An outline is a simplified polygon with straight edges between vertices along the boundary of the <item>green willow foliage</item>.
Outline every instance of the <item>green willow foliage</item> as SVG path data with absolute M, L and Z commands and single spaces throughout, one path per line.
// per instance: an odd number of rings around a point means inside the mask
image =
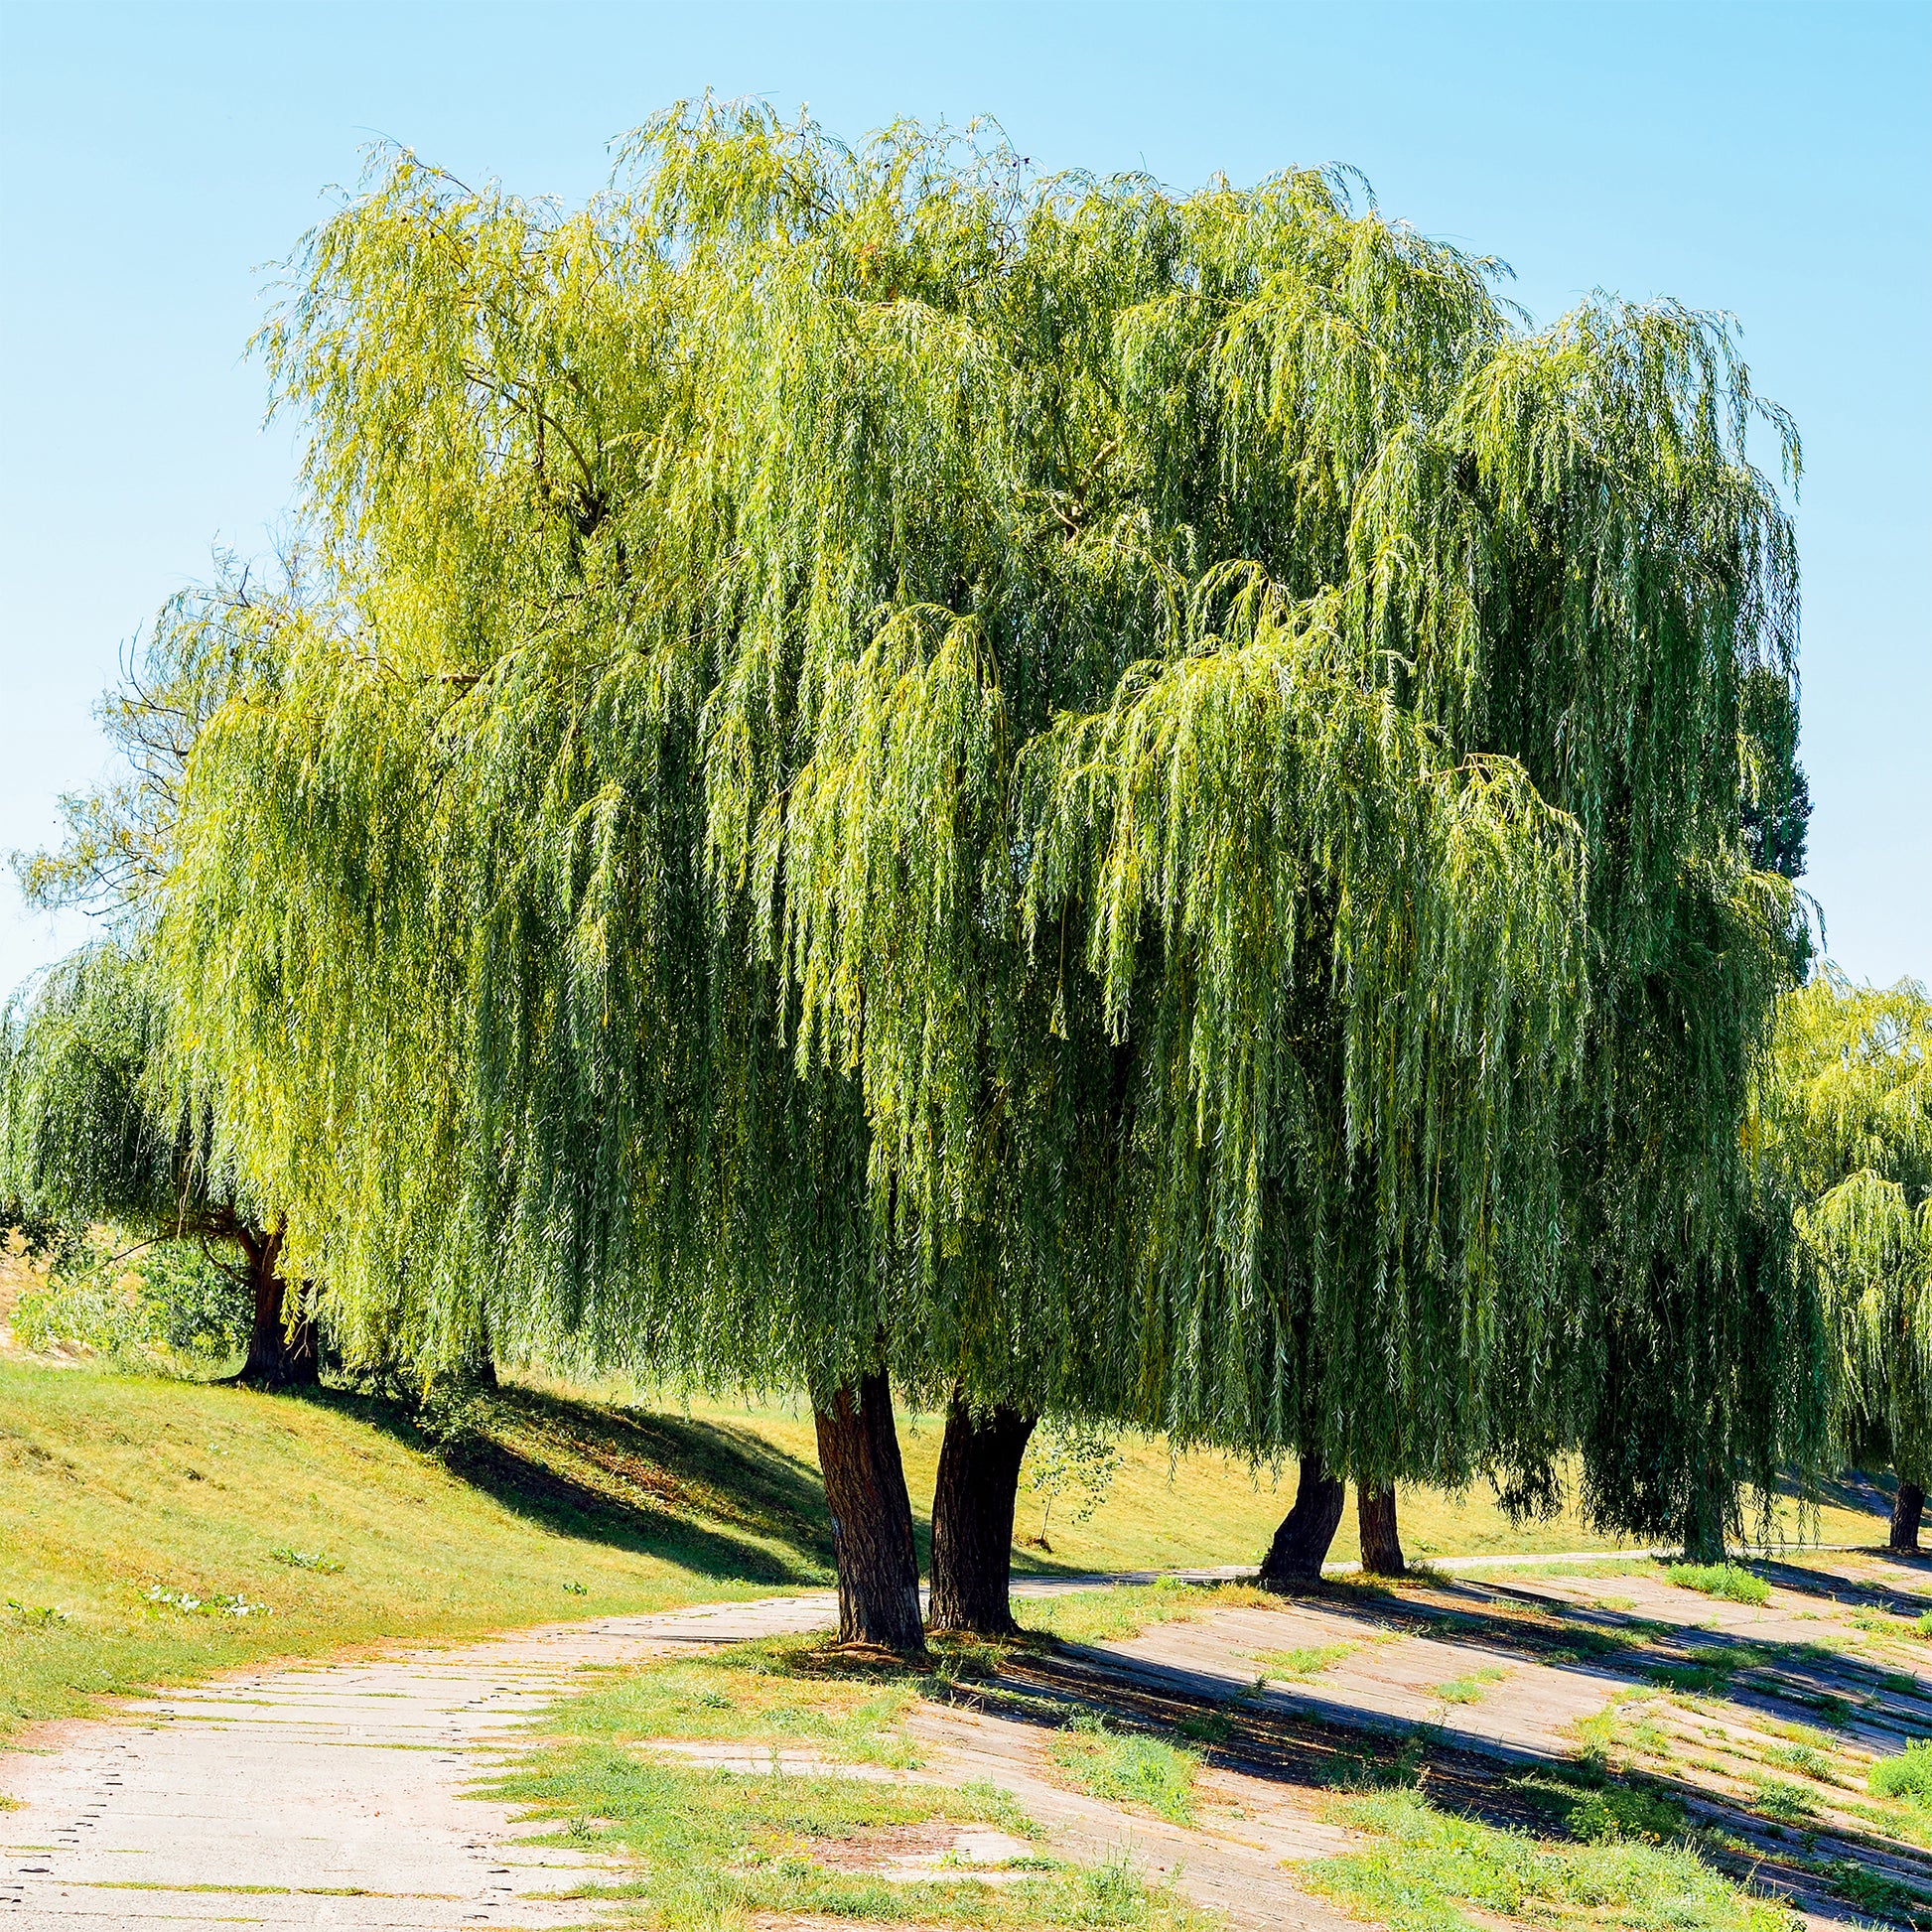
M 323 575 L 278 622 L 276 690 L 237 698 L 202 735 L 165 929 L 189 1046 L 351 1350 L 403 1330 L 430 1353 L 484 1319 L 499 1342 L 713 1378 L 847 1383 L 883 1350 L 895 1372 L 1259 1448 L 1303 1445 L 1361 1474 L 1525 1470 L 1648 1400 L 1673 1430 L 1647 1496 L 1717 1459 L 1725 1481 L 1790 1449 L 1799 1385 L 1737 1383 L 1739 1327 L 1805 1313 L 1738 1257 L 1739 1119 L 1788 950 L 1790 892 L 1749 865 L 1740 830 L 1746 681 L 1791 681 L 1797 574 L 1786 517 L 1744 447 L 1755 422 L 1797 463 L 1788 423 L 1754 398 L 1724 324 L 1679 308 L 1597 302 L 1533 333 L 1493 293 L 1498 268 L 1385 220 L 1328 174 L 1174 196 L 1145 178 L 1035 177 L 998 137 L 894 126 L 857 151 L 753 107 L 700 103 L 654 120 L 624 148 L 612 191 L 577 212 L 470 189 L 399 152 L 307 244 L 262 345 L 281 403 L 311 427 L 306 499 Z M 1696 1295 L 1709 1357 L 1660 1345 Z
M 0 1193 L 43 1222 L 81 1229 L 101 1218 L 163 1238 L 226 1232 L 251 1216 L 244 1184 L 230 1160 L 216 1150 L 213 1120 L 207 1108 L 182 1104 L 170 1078 L 166 1019 L 148 961 L 110 940 L 72 954 L 13 998 L 0 1020 Z
M 1797 1226 L 1822 1275 L 1834 1361 L 1840 1432 L 1853 1449 L 1875 1442 L 1888 1452 L 1902 1479 L 1924 1486 L 1932 1474 L 1932 999 L 1911 980 L 1885 990 L 1858 987 L 1829 969 L 1781 1002 L 1775 1053 L 1761 1086 L 1750 1129 L 1759 1156 L 1796 1200 Z

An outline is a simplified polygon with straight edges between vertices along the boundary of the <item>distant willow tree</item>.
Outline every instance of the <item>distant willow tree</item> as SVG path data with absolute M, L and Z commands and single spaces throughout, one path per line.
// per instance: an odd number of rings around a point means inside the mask
M 1923 986 L 1907 979 L 1888 989 L 1860 987 L 1829 967 L 1781 1004 L 1775 1056 L 1761 1087 L 1752 1136 L 1775 1179 L 1796 1202 L 1796 1226 L 1822 1277 L 1831 1342 L 1840 1442 L 1850 1454 L 1880 1453 L 1891 1460 L 1898 1482 L 1889 1538 L 1894 1551 L 1916 1552 L 1927 1484 L 1932 1481 L 1932 1005 Z
M 317 1382 L 320 1363 L 316 1326 L 290 1296 L 281 1267 L 283 1223 L 262 1206 L 218 1147 L 208 1109 L 184 1098 L 172 1083 L 165 1017 L 147 960 L 105 940 L 63 960 L 15 998 L 0 1025 L 0 1192 L 43 1222 L 70 1228 L 104 1220 L 148 1240 L 198 1242 L 244 1289 L 250 1309 L 249 1343 L 236 1379 L 263 1388 L 283 1388 Z
M 1723 326 L 1677 308 L 1595 304 L 1532 334 L 1494 296 L 1496 267 L 1388 222 L 1323 174 L 1174 197 L 1145 178 L 1035 177 L 1002 140 L 896 126 L 856 151 L 760 108 L 702 103 L 665 114 L 626 145 L 613 189 L 577 213 L 466 187 L 398 152 L 305 246 L 263 345 L 282 402 L 311 428 L 305 507 L 332 577 L 334 616 L 283 627 L 277 692 L 225 708 L 199 745 L 163 936 L 197 1048 L 343 1337 L 463 1328 L 487 1283 L 493 1320 L 527 1347 L 713 1382 L 800 1381 L 811 1391 L 839 1536 L 842 1627 L 905 1647 L 919 1641 L 909 1514 L 890 1422 L 891 1378 L 950 1405 L 935 1535 L 935 1604 L 966 1621 L 1003 1621 L 1012 1489 L 1031 1420 L 1047 1408 L 1304 1459 L 1305 1478 L 1546 1481 L 1555 1455 L 1642 1406 L 1664 1421 L 1649 1467 L 1595 1463 L 1594 1505 L 1627 1522 L 1730 1494 L 1802 1438 L 1804 1390 L 1775 1363 L 1744 1379 L 1731 1358 L 1746 1323 L 1803 1328 L 1795 1289 L 1739 1259 L 1737 1124 L 1789 941 L 1789 890 L 1752 869 L 1739 832 L 1741 688 L 1790 675 L 1796 570 L 1775 493 L 1745 460 L 1756 404 Z M 1704 1324 L 1681 1355 L 1653 1343 L 1685 1314 Z
M 284 1280 L 282 1218 L 263 1203 L 219 1128 L 219 1093 L 189 1077 L 152 942 L 164 889 L 176 864 L 178 822 L 189 760 L 203 724 L 245 687 L 258 695 L 267 688 L 274 622 L 289 600 L 286 582 L 269 594 L 229 561 L 216 588 L 183 593 L 163 608 L 147 648 L 101 707 L 101 722 L 115 764 L 107 782 L 62 799 L 67 833 L 57 849 L 16 859 L 24 895 L 36 906 L 86 910 L 102 921 L 106 933 L 16 992 L 0 1026 L 0 1192 L 48 1224 L 72 1228 L 107 1220 L 152 1240 L 197 1240 L 245 1286 L 251 1310 L 248 1348 L 237 1379 L 268 1388 L 315 1383 L 321 1351 L 316 1323 Z

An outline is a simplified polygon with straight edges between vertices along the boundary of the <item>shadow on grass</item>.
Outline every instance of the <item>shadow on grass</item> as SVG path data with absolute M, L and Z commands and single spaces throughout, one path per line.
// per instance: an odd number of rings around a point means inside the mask
M 448 1470 L 512 1513 L 557 1535 L 658 1558 L 705 1576 L 780 1586 L 825 1583 L 833 1572 L 830 1527 L 817 1470 L 746 1430 L 511 1387 L 479 1392 L 466 1403 L 462 1428 L 439 1445 L 424 1429 L 414 1404 L 399 1398 L 326 1386 L 300 1393 L 299 1399 L 352 1417 L 418 1452 L 433 1450 Z

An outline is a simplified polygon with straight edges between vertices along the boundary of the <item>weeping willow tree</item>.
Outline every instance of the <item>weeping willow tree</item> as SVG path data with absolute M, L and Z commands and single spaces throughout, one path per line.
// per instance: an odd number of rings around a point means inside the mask
M 319 1375 L 317 1328 L 286 1286 L 281 1264 L 283 1228 L 217 1147 L 212 1117 L 206 1106 L 185 1105 L 172 1081 L 165 1017 L 148 960 L 107 940 L 72 954 L 16 997 L 0 1023 L 0 1191 L 42 1222 L 69 1228 L 105 1220 L 152 1241 L 196 1241 L 245 1291 L 250 1309 L 249 1345 L 236 1379 L 267 1389 L 315 1383 Z
M 400 1331 L 431 1356 L 484 1319 L 507 1348 L 710 1382 L 802 1382 L 818 1410 L 848 1633 L 918 1641 L 909 1522 L 890 1420 L 891 1380 L 950 1403 L 934 1602 L 1004 1603 L 1014 1446 L 1042 1408 L 1135 1422 L 1375 1482 L 1500 1470 L 1518 1494 L 1642 1406 L 1667 1425 L 1644 1467 L 1593 1460 L 1598 1512 L 1632 1522 L 1771 1466 L 1805 1426 L 1796 1377 L 1736 1369 L 1741 1324 L 1803 1314 L 1739 1249 L 1737 1124 L 1789 941 L 1789 891 L 1752 867 L 1740 830 L 1746 684 L 1791 678 L 1796 567 L 1776 492 L 1747 460 L 1753 422 L 1796 453 L 1710 317 L 1601 300 L 1534 332 L 1496 296 L 1497 264 L 1419 237 L 1318 173 L 1173 196 L 1146 178 L 1037 177 L 995 135 L 895 126 L 857 150 L 762 109 L 704 102 L 665 114 L 625 145 L 611 191 L 577 211 L 468 188 L 398 152 L 304 246 L 262 345 L 281 403 L 310 426 L 305 502 L 330 591 L 278 625 L 276 689 L 236 697 L 200 737 L 162 935 L 187 1043 L 350 1353 Z M 1688 1354 L 1655 1345 L 1686 1317 L 1703 1324 Z
M 244 688 L 260 694 L 273 682 L 273 617 L 291 597 L 287 579 L 270 591 L 226 559 L 216 587 L 178 596 L 163 610 L 146 651 L 100 710 L 116 775 L 92 790 L 64 797 L 65 837 L 57 848 L 15 860 L 25 897 L 38 906 L 84 909 L 102 921 L 106 933 L 14 994 L 0 1025 L 0 1193 L 48 1225 L 76 1229 L 104 1219 L 155 1240 L 192 1240 L 230 1259 L 219 1263 L 244 1286 L 252 1311 L 240 1380 L 269 1388 L 314 1383 L 320 1370 L 317 1325 L 283 1275 L 283 1220 L 251 1183 L 218 1122 L 220 1092 L 189 1077 L 175 1046 L 172 1003 L 157 965 L 154 938 L 165 887 L 174 872 L 187 766 L 202 726 Z
M 1884 990 L 1857 986 L 1830 967 L 1781 1002 L 1774 1057 L 1759 1090 L 1751 1139 L 1776 1187 L 1795 1204 L 1796 1228 L 1822 1279 L 1831 1346 L 1838 1439 L 1848 1453 L 1888 1455 L 1899 1478 L 1889 1540 L 1900 1553 L 1916 1552 L 1926 1484 L 1932 1480 L 1932 999 L 1912 980 Z

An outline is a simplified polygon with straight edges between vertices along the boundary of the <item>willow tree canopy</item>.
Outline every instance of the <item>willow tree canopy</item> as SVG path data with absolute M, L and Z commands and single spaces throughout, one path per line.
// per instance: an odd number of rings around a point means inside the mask
M 871 1364 L 1261 1447 L 1300 1443 L 1364 1475 L 1536 1459 L 1574 1439 L 1600 1387 L 1601 1310 L 1652 1310 L 1658 1256 L 1730 1280 L 1741 1092 L 1780 969 L 1789 898 L 1744 853 L 1740 693 L 1790 676 L 1797 591 L 1788 523 L 1745 447 L 1754 422 L 1796 463 L 1788 424 L 1754 397 L 1724 323 L 1674 306 L 1595 302 L 1532 331 L 1496 296 L 1497 265 L 1415 235 L 1319 173 L 1174 196 L 1146 178 L 1037 177 L 997 137 L 897 125 L 856 150 L 762 109 L 702 102 L 654 120 L 624 148 L 612 191 L 574 212 L 465 186 L 396 152 L 306 245 L 262 345 L 282 403 L 311 429 L 305 502 L 327 590 L 279 633 L 284 685 L 205 733 L 167 930 L 196 1048 L 237 1097 L 236 1138 L 291 1209 L 291 1240 L 346 1335 L 466 1328 L 484 1290 L 503 1341 L 697 1374 L 850 1384 Z
M 1838 1420 L 1850 1448 L 1875 1444 L 1889 1454 L 1902 1480 L 1923 1489 L 1932 1478 L 1932 1002 L 1921 985 L 1905 980 L 1886 990 L 1857 986 L 1829 969 L 1781 1003 L 1774 1059 L 1763 1081 L 1752 1126 L 1754 1144 L 1795 1199 L 1798 1228 L 1822 1275 L 1835 1360 Z

